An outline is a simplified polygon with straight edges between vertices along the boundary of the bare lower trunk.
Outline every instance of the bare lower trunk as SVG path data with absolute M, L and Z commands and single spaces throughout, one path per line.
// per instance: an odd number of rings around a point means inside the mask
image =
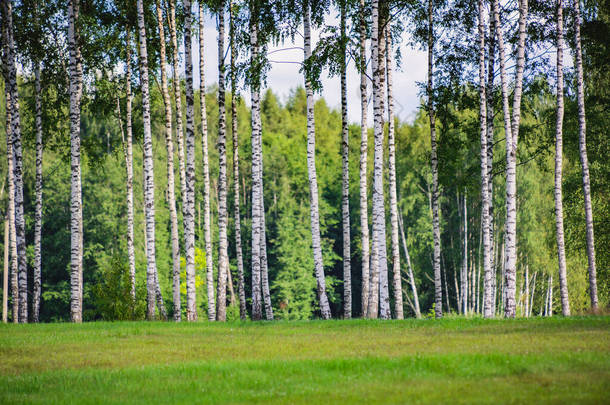
M 366 31 L 365 4 L 364 0 L 360 0 L 360 66 L 361 128 L 360 161 L 360 212 L 362 263 L 362 292 L 361 296 L 362 306 L 362 317 L 368 317 L 368 304 L 370 291 L 369 286 L 369 242 L 368 207 L 368 199 L 367 195 L 368 189 L 367 180 L 368 158 L 368 132 L 367 113 L 368 107 L 367 92 L 366 57 Z
M 351 248 L 349 194 L 349 134 L 347 116 L 347 67 L 346 60 L 347 54 L 346 15 L 346 0 L 342 0 L 340 5 L 341 11 L 341 44 L 342 48 L 341 71 L 341 105 L 342 127 L 342 217 L 343 239 L 343 276 L 344 296 L 343 304 L 344 308 L 343 315 L 346 320 L 352 317 L 352 301 L 351 278 Z
M 172 275 L 173 281 L 172 285 L 173 309 L 173 313 L 174 321 L 181 321 L 180 262 L 180 252 L 175 192 L 174 173 L 174 146 L 172 132 L 172 109 L 168 87 L 165 36 L 163 22 L 163 15 L 160 3 L 160 0 L 156 0 L 157 24 L 159 33 L 160 43 L 159 54 L 160 52 L 161 87 L 165 111 L 165 132 L 167 155 L 167 175 L 168 177 L 167 190 L 168 203 L 170 216 L 170 226 L 172 253 Z
M 326 289 L 321 242 L 319 213 L 318 200 L 318 188 L 315 161 L 315 130 L 313 90 L 309 79 L 305 76 L 305 83 L 307 102 L 307 160 L 309 180 L 310 196 L 310 214 L 313 253 L 315 273 L 317 284 L 317 292 L 322 319 L 329 319 L 331 315 L 328 299 L 326 293 Z M 307 60 L 311 57 L 311 43 L 310 14 L 309 5 L 307 2 L 303 12 L 304 34 L 304 59 Z
M 570 316 L 570 310 L 567 281 L 563 213 L 562 188 L 562 154 L 563 140 L 562 136 L 564 109 L 564 105 L 563 60 L 563 4 L 562 0 L 557 0 L 557 95 L 557 111 L 555 153 L 555 184 L 554 191 L 555 207 L 558 265 L 559 279 L 562 307 L 562 312 L 564 316 Z
M 200 1 L 199 6 L 199 55 L 200 59 L 199 63 L 200 75 L 200 114 L 202 130 L 203 179 L 204 183 L 203 197 L 204 203 L 204 239 L 206 259 L 206 279 L 208 320 L 213 321 L 216 319 L 216 308 L 214 294 L 213 265 L 213 257 L 211 235 L 210 191 L 209 165 L 208 152 L 208 140 L 207 117 L 205 94 L 204 55 L 204 18 L 203 5 Z
M 77 26 L 79 11 L 79 0 L 72 0 L 69 5 L 69 21 L 68 40 L 70 56 L 69 60 L 70 80 L 70 128 L 71 150 L 71 255 L 70 275 L 71 295 L 71 321 L 78 323 L 82 322 L 82 292 L 83 288 L 82 279 L 83 263 L 82 265 L 83 247 L 82 222 L 82 202 L 80 152 L 80 104 L 82 93 L 82 67 L 79 36 Z
M 150 320 L 154 319 L 155 314 L 156 288 L 156 275 L 157 271 L 156 267 L 155 244 L 155 212 L 154 189 L 154 174 L 150 108 L 148 61 L 146 31 L 144 16 L 143 0 L 137 0 L 140 53 L 140 70 L 142 97 L 143 125 L 144 133 L 143 143 L 144 161 L 144 209 L 146 221 L 146 239 L 147 275 L 147 316 Z
M 269 285 L 267 253 L 266 248 L 266 229 L 264 197 L 264 193 L 261 191 L 260 209 L 261 213 L 261 246 L 260 244 L 261 251 L 260 255 L 261 265 L 261 284 L 266 320 L 273 320 L 273 311 L 271 301 L 271 297 Z M 263 161 L 261 157 L 259 177 L 260 178 L 261 190 L 264 190 L 263 183 Z M 259 145 L 258 147 L 261 152 L 262 157 L 262 133 L 260 133 L 258 140 Z
M 8 275 L 9 271 L 9 267 L 8 263 L 9 259 L 9 234 L 10 230 L 8 214 L 7 216 L 6 214 L 4 222 L 4 254 L 3 277 L 3 282 L 2 287 L 3 291 L 2 304 L 2 322 L 7 324 L 8 320 L 8 299 L 9 279 Z
M 462 310 L 464 315 L 468 314 L 468 284 L 469 280 L 468 267 L 468 259 L 467 255 L 468 251 L 468 225 L 467 200 L 467 196 L 465 192 L 463 199 L 463 252 L 462 259 L 463 257 L 462 270 Z
M 195 231 L 194 227 L 195 215 L 195 146 L 194 123 L 194 103 L 193 80 L 192 51 L 192 43 L 191 39 L 192 23 L 191 0 L 185 0 L 183 4 L 185 19 L 184 45 L 185 53 L 185 71 L 186 117 L 186 134 L 185 138 L 186 160 L 185 170 L 186 178 L 186 196 L 183 209 L 184 215 L 184 227 L 186 270 L 187 310 L 187 321 L 197 321 L 195 274 Z
M 421 319 L 421 314 L 418 295 L 412 267 L 411 261 L 409 253 L 407 246 L 404 228 L 402 221 L 401 215 L 398 215 L 398 220 L 401 232 L 401 237 L 407 265 L 409 279 L 413 295 L 414 310 L 415 312 L 416 318 Z
M 400 258 L 398 227 L 398 209 L 396 169 L 396 153 L 394 119 L 394 109 L 392 71 L 393 56 L 392 41 L 388 28 L 386 39 L 387 79 L 388 115 L 388 138 L 389 160 L 388 171 L 389 169 L 389 187 L 391 227 L 392 255 L 393 283 L 395 314 L 396 319 L 404 319 L 402 293 Z
M 35 70 L 35 102 L 36 116 L 35 120 L 36 132 L 36 179 L 35 192 L 36 196 L 35 211 L 34 238 L 34 265 L 33 274 L 34 278 L 33 283 L 32 312 L 32 321 L 37 323 L 39 320 L 42 279 L 41 270 L 41 248 L 42 226 L 42 189 L 43 185 L 42 168 L 43 150 L 42 135 L 42 115 L 41 94 L 40 63 L 37 63 Z
M 596 313 L 598 309 L 598 303 L 594 235 L 594 230 L 591 193 L 589 169 L 586 140 L 586 127 L 585 104 L 582 53 L 580 34 L 581 17 L 579 0 L 575 0 L 574 4 L 576 17 L 575 20 L 575 62 L 577 74 L 577 97 L 579 120 L 579 151 L 582 174 L 583 190 L 585 214 L 589 285 L 589 290 L 591 305 L 591 309 Z
M 132 105 L 131 82 L 131 52 L 130 27 L 127 27 L 126 38 L 126 82 L 126 148 L 125 152 L 126 168 L 127 175 L 126 182 L 127 218 L 127 244 L 131 290 L 131 295 L 134 302 L 136 298 L 135 283 L 135 274 L 136 270 L 135 265 L 134 230 L 134 210 L 133 187 L 133 148 L 132 125 Z
M 238 276 L 238 289 L 240 312 L 240 319 L 245 320 L 247 317 L 244 274 L 243 257 L 241 236 L 240 201 L 240 189 L 239 182 L 240 178 L 239 169 L 239 142 L 237 112 L 237 77 L 236 72 L 237 50 L 235 42 L 235 21 L 233 0 L 230 0 L 229 6 L 230 12 L 230 36 L 231 58 L 231 67 L 230 71 L 231 79 L 231 106 L 233 153 L 234 208 L 235 236 Z
M 525 292 L 524 305 L 525 303 L 524 316 L 528 318 L 529 310 L 529 298 L 530 294 L 529 285 L 530 281 L 529 274 L 529 267 L 526 263 L 525 271 L 524 286 Z
M 430 123 L 431 145 L 432 190 L 431 201 L 432 210 L 433 234 L 434 245 L 433 252 L 434 280 L 435 296 L 435 318 L 442 318 L 442 291 L 440 261 L 440 223 L 439 204 L 438 175 L 437 141 L 436 137 L 435 114 L 432 97 L 433 85 L 433 52 L 434 42 L 433 19 L 433 0 L 428 0 L 428 83 L 427 87 L 428 97 L 428 112 Z
M 224 30 L 224 21 L 225 5 L 224 0 L 221 0 L 218 12 L 218 56 L 219 79 L 218 102 L 219 109 L 218 136 L 217 144 L 219 155 L 218 205 L 219 249 L 218 263 L 217 304 L 217 320 L 222 321 L 226 321 L 226 306 L 227 274 L 229 270 L 228 256 L 227 225 L 228 220 L 227 209 L 227 167 L 226 144 L 226 120 L 225 97 Z

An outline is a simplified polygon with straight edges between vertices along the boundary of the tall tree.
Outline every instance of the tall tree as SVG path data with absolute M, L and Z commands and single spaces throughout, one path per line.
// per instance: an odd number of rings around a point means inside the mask
M 434 281 L 435 295 L 435 314 L 436 318 L 442 318 L 442 288 L 440 262 L 441 258 L 440 245 L 441 241 L 440 228 L 438 170 L 437 141 L 436 133 L 435 114 L 433 98 L 433 57 L 434 49 L 433 8 L 433 0 L 428 0 L 428 81 L 427 85 L 428 101 L 428 113 L 430 125 L 431 147 L 432 190 L 431 195 L 431 202 L 433 230 L 433 241 L 434 245 L 433 252 Z
M 388 166 L 389 174 L 388 179 L 389 187 L 392 254 L 393 284 L 395 315 L 396 319 L 404 319 L 403 306 L 403 301 L 402 280 L 400 262 L 399 230 L 397 189 L 396 166 L 396 146 L 394 110 L 392 66 L 393 62 L 393 45 L 389 27 L 386 27 L 386 33 L 387 87 L 388 109 L 388 158 L 389 162 Z
M 494 277 L 493 271 L 491 267 L 491 244 L 490 211 L 491 200 L 489 194 L 489 178 L 488 149 L 487 106 L 486 85 L 485 42 L 486 29 L 485 24 L 485 8 L 482 0 L 478 0 L 478 25 L 479 47 L 479 117 L 481 150 L 480 148 L 481 168 L 481 198 L 482 202 L 481 215 L 481 226 L 483 249 L 484 293 L 484 302 L 483 309 L 484 317 L 489 318 L 493 317 L 492 298 L 492 277 Z
M 307 110 L 307 160 L 310 194 L 310 213 L 312 240 L 313 255 L 318 297 L 322 319 L 329 319 L 331 316 L 330 308 L 326 291 L 326 286 L 323 263 L 320 229 L 319 209 L 317 176 L 315 162 L 315 130 L 314 107 L 314 100 L 312 83 L 306 72 L 305 77 L 305 82 Z M 310 0 L 305 0 L 303 12 L 304 36 L 304 60 L 308 61 L 312 54 L 311 45 Z
M 208 147 L 207 113 L 205 95 L 205 78 L 204 69 L 205 65 L 204 52 L 204 15 L 203 2 L 199 1 L 199 47 L 200 91 L 200 112 L 202 136 L 203 173 L 204 187 L 203 193 L 204 207 L 204 238 L 206 261 L 206 283 L 208 303 L 207 305 L 208 313 L 208 320 L 213 321 L 216 319 L 216 308 L 214 294 L 213 265 L 213 257 L 211 237 L 210 191 Z
M 126 75 L 125 79 L 126 93 L 126 130 L 125 151 L 126 173 L 126 191 L 127 213 L 127 244 L 131 290 L 131 297 L 135 302 L 136 296 L 135 275 L 136 271 L 135 262 L 134 233 L 134 209 L 133 186 L 133 145 L 132 122 L 132 102 L 131 79 L 132 74 L 131 67 L 131 41 L 130 37 L 131 29 L 128 25 L 126 28 Z
M 36 156 L 36 167 L 35 192 L 36 196 L 35 209 L 34 240 L 34 272 L 32 306 L 32 318 L 33 322 L 39 322 L 41 291 L 42 282 L 41 261 L 42 220 L 42 208 L 43 198 L 42 193 L 43 181 L 42 172 L 43 150 L 43 144 L 42 140 L 43 134 L 42 124 L 41 79 L 41 71 L 40 62 L 37 62 L 35 69 L 35 116 L 36 138 L 35 142 Z
M 368 215 L 368 189 L 367 180 L 368 158 L 368 127 L 367 114 L 368 110 L 366 62 L 366 8 L 364 0 L 360 0 L 359 11 L 359 24 L 360 58 L 359 64 L 360 74 L 361 138 L 360 149 L 360 212 L 362 263 L 362 286 L 361 290 L 362 312 L 362 317 L 368 317 L 368 305 L 370 290 L 369 277 L 369 238 Z
M 80 46 L 80 37 L 78 28 L 79 14 L 79 0 L 71 0 L 68 5 L 69 21 L 68 37 L 69 59 L 70 99 L 70 129 L 71 151 L 71 255 L 70 277 L 71 293 L 71 318 L 73 322 L 82 323 L 83 271 L 82 198 L 81 181 L 80 148 L 80 105 L 82 94 L 82 77 L 83 73 Z
M 148 66 L 148 54 L 147 50 L 146 27 L 144 17 L 144 13 L 143 0 L 137 0 L 137 10 L 139 34 L 139 50 L 140 56 L 139 60 L 142 97 L 143 127 L 144 137 L 143 136 L 144 170 L 144 209 L 146 226 L 145 232 L 147 267 L 147 316 L 150 321 L 155 318 L 156 280 L 155 231 L 154 175 L 150 109 L 149 81 Z
M 219 109 L 218 128 L 218 137 L 217 144 L 219 155 L 218 201 L 219 252 L 218 258 L 217 309 L 217 320 L 222 321 L 226 321 L 226 306 L 227 274 L 229 270 L 228 256 L 227 225 L 228 220 L 227 205 L 227 166 L 226 143 L 226 119 L 225 96 L 225 66 L 224 59 L 225 55 L 224 44 L 225 29 L 224 25 L 225 4 L 225 0 L 220 0 L 217 11 L 218 15 L 218 66 L 219 74 L 218 105 Z
M 570 316 L 570 309 L 566 271 L 565 241 L 564 236 L 563 209 L 562 184 L 563 154 L 563 135 L 564 97 L 563 60 L 563 0 L 557 0 L 557 37 L 556 41 L 557 73 L 556 95 L 557 101 L 556 111 L 555 152 L 555 182 L 554 193 L 558 264 L 559 279 L 562 308 L 562 312 L 564 316 Z
M 238 128 L 237 105 L 238 98 L 237 93 L 237 48 L 236 41 L 235 22 L 237 15 L 237 5 L 233 0 L 229 0 L 230 20 L 230 33 L 229 33 L 231 53 L 230 79 L 231 81 L 231 117 L 233 149 L 234 213 L 236 254 L 238 274 L 238 288 L 240 315 L 240 319 L 245 320 L 247 317 L 244 274 L 243 257 L 241 235 L 240 194 L 239 153 L 239 139 Z
M 160 0 L 156 0 L 157 23 L 160 43 L 159 52 L 160 56 L 161 82 L 161 87 L 164 105 L 165 123 L 165 132 L 167 155 L 167 199 L 170 217 L 170 224 L 172 255 L 172 275 L 173 281 L 172 285 L 173 309 L 173 313 L 174 321 L 181 321 L 180 261 L 180 250 L 179 241 L 178 220 L 176 206 L 174 171 L 174 145 L 172 133 L 172 107 L 168 88 L 166 50 L 165 34 L 163 12 L 161 7 Z
M 580 30 L 581 23 L 580 0 L 575 0 L 574 4 L 575 18 L 574 22 L 575 40 L 575 60 L 577 79 L 577 96 L 579 128 L 579 151 L 582 175 L 585 216 L 588 266 L 589 284 L 589 291 L 592 311 L 597 312 L 598 306 L 597 284 L 595 254 L 594 231 L 591 193 L 589 169 L 586 140 L 586 125 L 585 104 L 582 53 Z
M 347 65 L 346 61 L 347 53 L 347 46 L 346 21 L 347 19 L 346 0 L 340 0 L 340 6 L 341 62 L 340 66 L 341 82 L 341 106 L 342 128 L 342 216 L 343 238 L 343 275 L 344 297 L 343 303 L 344 307 L 343 315 L 346 320 L 352 317 L 352 300 L 351 277 L 351 251 L 349 193 L 349 134 L 347 114 Z
M 185 71 L 186 115 L 186 134 L 185 138 L 186 160 L 186 197 L 184 203 L 184 230 L 186 263 L 187 321 L 193 321 L 197 320 L 195 274 L 195 194 L 194 190 L 195 186 L 195 155 L 194 144 L 195 140 L 194 129 L 194 100 L 193 81 L 192 48 L 191 34 L 192 28 L 192 9 L 190 0 L 183 1 L 185 23 L 184 36 L 185 62 Z

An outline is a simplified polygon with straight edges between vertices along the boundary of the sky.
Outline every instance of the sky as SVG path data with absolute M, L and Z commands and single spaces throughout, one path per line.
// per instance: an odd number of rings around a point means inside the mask
M 401 121 L 410 122 L 414 119 L 416 111 L 420 104 L 419 89 L 416 82 L 424 82 L 427 78 L 427 52 L 413 49 L 406 45 L 406 33 L 400 47 L 402 57 L 401 66 L 395 69 L 393 77 L 395 105 L 395 114 Z M 303 61 L 303 36 L 296 35 L 294 42 L 286 42 L 277 46 L 270 46 L 268 51 L 270 60 L 290 63 L 272 63 L 267 79 L 267 88 L 271 88 L 281 101 L 285 102 L 293 89 L 299 86 L 304 86 L 303 74 L 299 72 L 300 67 L 299 63 Z M 205 74 L 206 87 L 218 82 L 218 47 L 217 42 L 218 36 L 215 19 L 207 13 L 204 28 L 204 40 Z M 348 65 L 347 82 L 348 120 L 352 123 L 360 123 L 360 76 L 352 59 Z M 316 94 L 316 98 L 323 97 L 330 107 L 340 109 L 340 77 L 329 77 L 325 70 L 322 75 L 323 91 Z M 193 36 L 194 82 L 194 87 L 199 88 L 199 69 L 197 65 L 199 58 L 198 36 Z M 312 48 L 316 45 L 319 35 L 319 30 L 312 30 Z M 337 18 L 328 15 L 327 24 L 337 24 Z M 249 105 L 249 92 L 243 88 L 242 82 L 242 94 Z M 370 101 L 373 86 L 369 83 L 368 92 Z M 369 117 L 372 117 L 372 105 L 369 101 Z M 367 54 L 370 54 L 370 45 L 367 40 Z M 302 49 L 281 50 L 281 49 L 297 47 Z M 228 38 L 224 45 L 228 46 Z M 368 125 L 372 126 L 372 118 Z M 229 63 L 228 56 L 225 63 Z

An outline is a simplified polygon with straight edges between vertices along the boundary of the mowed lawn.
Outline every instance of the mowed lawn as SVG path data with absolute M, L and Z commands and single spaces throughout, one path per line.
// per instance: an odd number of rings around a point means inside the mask
M 197 323 L 144 322 L 20 325 L 0 325 L 0 404 L 37 403 L 116 403 L 162 404 L 171 403 L 297 403 L 301 404 L 334 403 L 610 403 L 610 317 L 557 318 L 508 320 L 459 319 L 388 321 L 352 320 L 348 321 Z

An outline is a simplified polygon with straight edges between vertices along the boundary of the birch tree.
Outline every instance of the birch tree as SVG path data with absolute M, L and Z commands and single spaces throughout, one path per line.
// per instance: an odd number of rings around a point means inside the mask
M 140 56 L 139 60 L 142 97 L 143 126 L 144 134 L 143 142 L 144 164 L 144 209 L 146 226 L 145 231 L 147 266 L 147 316 L 150 321 L 155 318 L 156 281 L 155 231 L 154 173 L 151 128 L 150 106 L 148 60 L 146 30 L 144 15 L 143 0 L 137 0 L 137 10 L 139 34 L 139 50 Z
M 134 210 L 133 187 L 133 146 L 132 123 L 132 102 L 131 79 L 132 74 L 131 69 L 131 44 L 130 35 L 131 29 L 128 25 L 126 28 L 126 75 L 125 79 L 126 93 L 126 131 L 125 152 L 126 174 L 126 191 L 127 213 L 127 245 L 131 291 L 132 298 L 135 302 L 136 296 L 135 275 L 136 271 L 135 264 L 134 231 Z
M 314 263 L 318 298 L 322 319 L 329 319 L 331 316 L 330 308 L 326 292 L 326 288 L 323 264 L 320 230 L 317 177 L 315 163 L 315 129 L 314 108 L 313 91 L 311 82 L 306 73 L 305 78 L 305 86 L 307 102 L 307 159 L 310 195 L 310 214 Z M 307 61 L 311 56 L 311 36 L 310 7 L 309 0 L 305 0 L 303 13 L 304 35 L 304 60 Z
M 37 62 L 35 69 L 35 115 L 36 138 L 35 142 L 36 156 L 35 193 L 36 197 L 35 208 L 34 241 L 34 258 L 32 310 L 32 319 L 35 323 L 39 322 L 41 292 L 42 280 L 41 264 L 42 216 L 42 209 L 43 197 L 42 193 L 43 181 L 42 165 L 43 157 L 43 147 L 42 110 L 41 95 L 42 91 L 41 86 L 41 71 L 40 62 Z
M 442 318 L 442 288 L 440 262 L 440 225 L 438 172 L 437 141 L 436 134 L 435 115 L 433 99 L 433 63 L 434 41 L 433 18 L 433 0 L 428 0 L 428 80 L 427 85 L 428 101 L 428 112 L 430 124 L 432 184 L 431 200 L 433 231 L 433 242 L 434 244 L 433 251 L 434 283 L 435 295 L 435 318 Z
M 398 215 L 399 226 L 401 233 L 401 237 L 406 260 L 409 279 L 413 296 L 413 308 L 417 319 L 421 319 L 421 312 L 419 303 L 419 299 L 416 285 L 409 252 L 407 245 L 403 223 L 401 215 Z
M 170 218 L 170 226 L 172 257 L 172 281 L 173 313 L 174 321 L 181 321 L 180 261 L 180 253 L 178 223 L 176 207 L 174 171 L 174 145 L 172 133 L 172 109 L 168 87 L 165 33 L 163 21 L 163 12 L 161 8 L 160 0 L 156 0 L 157 23 L 160 43 L 159 51 L 160 57 L 160 62 L 161 88 L 164 106 L 165 124 L 165 133 L 167 156 L 167 195 Z
M 582 50 L 580 32 L 581 21 L 580 4 L 580 0 L 574 0 L 575 19 L 574 23 L 575 39 L 575 61 L 577 81 L 577 97 L 578 111 L 579 133 L 579 152 L 582 176 L 584 201 L 588 265 L 589 285 L 589 290 L 591 305 L 591 309 L 596 313 L 598 309 L 598 304 L 596 270 L 593 217 L 589 169 L 586 140 L 586 119 L 585 110 Z
M 208 303 L 207 302 L 208 316 L 208 320 L 213 321 L 216 319 L 216 308 L 214 295 L 213 264 L 213 259 L 211 235 L 210 193 L 208 146 L 207 113 L 205 95 L 205 75 L 204 69 L 205 65 L 204 52 L 204 16 L 203 3 L 199 1 L 199 47 L 200 91 L 200 111 L 202 138 L 203 174 L 204 186 L 203 194 L 204 206 L 204 239 L 206 259 L 206 284 Z
M 399 236 L 397 187 L 396 170 L 396 156 L 394 110 L 392 66 L 393 62 L 393 53 L 392 40 L 389 28 L 386 27 L 386 37 L 387 83 L 388 113 L 388 153 L 389 187 L 391 227 L 392 255 L 393 283 L 395 314 L 396 319 L 404 319 L 403 306 L 402 275 L 401 277 Z
M 228 220 L 227 209 L 227 167 L 226 144 L 226 120 L 225 97 L 225 84 L 224 41 L 225 31 L 224 22 L 225 4 L 224 0 L 220 0 L 218 8 L 218 65 L 219 75 L 218 104 L 219 108 L 218 135 L 217 145 L 219 154 L 218 202 L 219 251 L 218 261 L 217 306 L 217 320 L 222 321 L 226 321 L 226 304 L 227 274 L 229 270 L 228 256 L 227 225 Z
M 185 143 L 186 155 L 186 197 L 184 203 L 184 230 L 186 265 L 187 309 L 187 321 L 197 321 L 195 279 L 195 236 L 194 232 L 195 198 L 195 164 L 194 159 L 195 155 L 194 144 L 194 102 L 193 81 L 192 48 L 191 39 L 192 23 L 191 0 L 185 0 L 183 4 L 185 19 L 184 41 L 185 57 L 186 129 Z
M 565 242 L 564 235 L 563 210 L 562 187 L 563 151 L 563 132 L 564 101 L 563 58 L 563 0 L 557 0 L 557 14 L 556 65 L 557 73 L 556 96 L 557 100 L 556 113 L 555 150 L 555 185 L 554 189 L 555 211 L 558 264 L 559 279 L 562 309 L 563 316 L 570 316 L 570 310 L 566 270 Z M 528 308 L 526 305 L 526 313 Z
M 364 0 L 360 0 L 359 11 L 359 29 L 360 51 L 360 90 L 361 132 L 360 155 L 360 211 L 362 263 L 362 287 L 361 291 L 362 311 L 362 317 L 368 317 L 368 304 L 370 291 L 369 276 L 369 238 L 368 215 L 368 188 L 367 181 L 368 159 L 368 123 L 367 116 L 368 110 L 366 60 L 366 8 Z

